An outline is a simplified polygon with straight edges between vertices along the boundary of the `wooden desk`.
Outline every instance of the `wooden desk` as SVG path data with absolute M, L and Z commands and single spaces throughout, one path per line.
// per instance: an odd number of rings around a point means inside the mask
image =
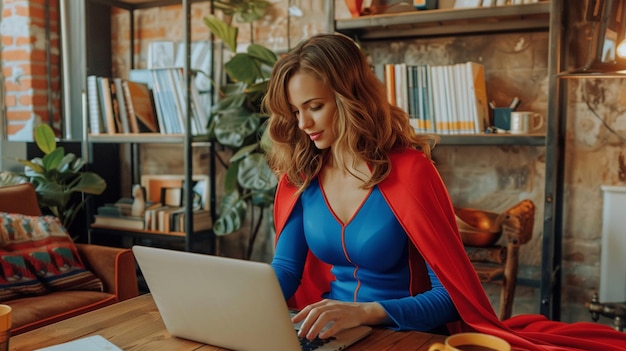
M 10 351 L 31 351 L 35 349 L 62 343 L 91 335 L 101 335 L 125 351 L 154 350 L 182 351 L 186 350 L 207 351 L 225 349 L 171 336 L 166 330 L 159 313 L 150 294 L 146 294 L 129 300 L 78 316 L 22 334 L 12 337 L 10 341 Z M 378 351 L 391 350 L 427 350 L 429 345 L 436 341 L 442 341 L 445 336 L 418 332 L 395 332 L 387 329 L 375 328 L 372 334 L 349 348 L 349 350 L 374 350 Z

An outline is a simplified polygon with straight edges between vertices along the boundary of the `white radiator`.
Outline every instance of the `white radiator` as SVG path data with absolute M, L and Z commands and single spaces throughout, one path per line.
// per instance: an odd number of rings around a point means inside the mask
M 600 302 L 622 302 L 626 301 L 626 187 L 614 186 L 601 186 L 604 193 L 601 251 L 601 264 L 599 298 Z

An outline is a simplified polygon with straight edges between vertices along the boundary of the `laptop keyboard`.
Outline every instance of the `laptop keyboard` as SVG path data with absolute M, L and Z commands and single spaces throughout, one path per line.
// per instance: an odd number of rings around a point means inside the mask
M 302 351 L 310 351 L 315 350 L 332 341 L 336 338 L 333 337 L 327 338 L 326 339 L 316 338 L 312 340 L 309 340 L 305 338 L 301 337 L 299 337 L 301 347 Z

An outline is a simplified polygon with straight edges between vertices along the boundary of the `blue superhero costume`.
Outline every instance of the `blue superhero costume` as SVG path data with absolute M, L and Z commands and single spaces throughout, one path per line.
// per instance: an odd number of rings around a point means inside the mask
M 548 320 L 545 316 L 536 314 L 518 315 L 502 322 L 498 319 L 466 254 L 456 224 L 453 208 L 446 189 L 434 165 L 420 151 L 409 149 L 390 154 L 391 168 L 389 175 L 377 186 L 387 205 L 409 238 L 407 251 L 410 276 L 408 290 L 411 297 L 429 291 L 437 284 L 435 279 L 429 279 L 429 266 L 447 292 L 461 319 L 446 325 L 451 333 L 464 331 L 485 333 L 501 337 L 509 342 L 515 350 L 596 350 L 611 351 L 626 350 L 626 333 L 619 332 L 608 326 L 589 322 L 566 323 Z M 288 301 L 290 307 L 300 308 L 334 294 L 340 294 L 331 289 L 334 280 L 333 267 L 314 254 L 315 247 L 299 247 L 306 258 L 300 280 L 297 274 L 286 279 L 296 281 L 289 283 L 282 282 L 287 297 L 296 286 L 296 290 Z M 274 214 L 277 245 L 292 242 L 280 238 L 289 231 L 287 227 L 296 216 L 300 196 L 296 195 L 297 189 L 282 176 L 275 195 Z M 411 320 L 411 316 L 401 316 L 394 321 L 399 324 Z M 316 218 L 306 218 L 314 223 L 321 222 Z M 348 255 L 359 256 L 359 253 L 348 251 Z M 403 311 L 408 315 L 416 311 Z M 277 251 L 286 249 L 277 247 Z
M 331 271 L 334 278 L 330 283 L 330 290 L 324 293 L 322 297 L 341 301 L 362 302 L 378 301 L 395 324 L 389 327 L 400 330 L 410 330 L 431 331 L 459 318 L 447 292 L 430 268 L 426 266 L 432 289 L 411 297 L 410 288 L 409 241 L 407 235 L 382 196 L 377 186 L 373 188 L 348 223 L 342 223 L 333 213 L 316 178 L 303 193 L 295 206 L 276 246 L 276 252 L 272 263 L 286 298 L 291 297 L 299 285 L 308 249 L 323 261 L 332 266 Z

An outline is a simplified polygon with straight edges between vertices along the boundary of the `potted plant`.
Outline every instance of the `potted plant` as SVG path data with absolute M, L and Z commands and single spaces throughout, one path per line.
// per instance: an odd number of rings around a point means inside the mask
M 260 209 L 251 231 L 248 247 L 248 259 L 252 252 L 253 245 L 264 217 L 264 210 L 272 205 L 277 182 L 277 178 L 267 164 L 264 151 L 264 132 L 267 115 L 261 112 L 261 102 L 266 90 L 271 70 L 278 57 L 275 53 L 261 45 L 251 43 L 245 52 L 237 52 L 238 28 L 230 23 L 211 15 L 204 18 L 205 23 L 213 34 L 221 40 L 233 54 L 223 66 L 229 82 L 218 87 L 220 98 L 212 111 L 212 117 L 208 129 L 209 136 L 215 141 L 232 151 L 232 155 L 228 161 L 223 190 L 224 194 L 213 229 L 217 235 L 227 235 L 240 229 L 247 217 L 249 207 L 253 206 Z M 229 8 L 225 15 L 235 15 L 239 20 L 248 22 L 260 18 L 269 4 L 264 1 L 242 1 L 245 9 Z M 231 21 L 232 17 L 226 16 Z
M 44 153 L 44 157 L 37 157 L 30 160 L 18 159 L 16 160 L 24 165 L 24 173 L 15 173 L 7 171 L 0 173 L 0 186 L 26 182 L 32 183 L 35 187 L 40 207 L 44 210 L 59 218 L 65 227 L 69 228 L 78 213 L 84 205 L 86 198 L 76 201 L 75 193 L 83 193 L 97 195 L 103 193 L 106 188 L 106 182 L 98 174 L 82 170 L 86 162 L 72 153 L 65 154 L 64 147 L 57 147 L 54 131 L 48 124 L 41 124 L 34 128 L 34 136 L 37 147 Z

